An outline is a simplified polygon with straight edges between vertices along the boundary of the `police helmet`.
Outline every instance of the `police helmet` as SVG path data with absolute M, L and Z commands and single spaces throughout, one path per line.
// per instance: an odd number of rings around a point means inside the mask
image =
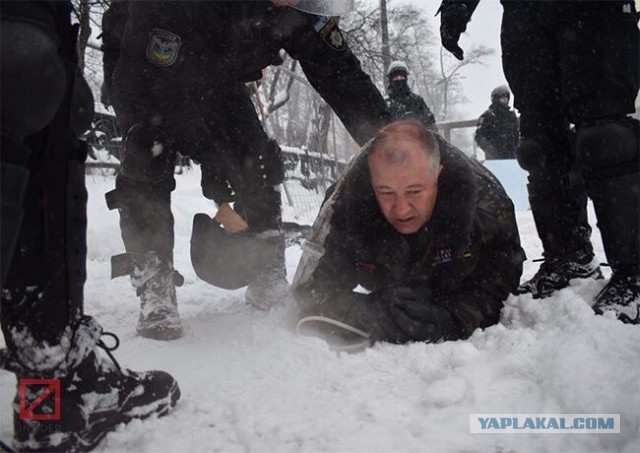
M 354 0 L 293 0 L 286 2 L 289 6 L 298 10 L 316 15 L 325 16 L 340 16 L 344 15 L 353 9 L 354 4 Z
M 206 214 L 199 213 L 194 216 L 191 240 L 191 258 L 194 269 L 199 278 L 217 287 L 228 289 L 236 289 L 246 286 L 257 277 L 258 273 L 268 262 L 272 247 L 266 240 L 258 238 L 254 234 L 247 232 L 232 234 L 227 233 L 218 223 Z
M 406 78 L 409 74 L 408 66 L 402 61 L 397 60 L 392 62 L 389 66 L 387 71 L 387 75 L 390 80 L 394 74 L 403 74 Z
M 493 89 L 491 93 L 491 99 L 492 103 L 498 101 L 496 100 L 502 97 L 505 96 L 510 99 L 511 94 L 508 86 L 504 85 L 502 85 Z

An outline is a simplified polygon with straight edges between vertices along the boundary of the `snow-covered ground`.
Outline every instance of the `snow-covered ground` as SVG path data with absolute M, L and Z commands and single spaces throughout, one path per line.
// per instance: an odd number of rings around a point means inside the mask
M 102 194 L 113 187 L 112 177 L 89 176 L 89 255 L 85 310 L 122 339 L 116 357 L 122 365 L 138 370 L 163 369 L 173 374 L 181 384 L 182 398 L 170 416 L 122 426 L 104 440 L 97 450 L 108 452 L 422 452 L 535 452 L 640 451 L 640 327 L 593 315 L 588 303 L 605 282 L 581 282 L 545 300 L 511 296 L 506 302 L 500 324 L 474 334 L 469 340 L 440 344 L 378 345 L 358 354 L 334 353 L 320 339 L 296 336 L 287 308 L 267 313 L 255 311 L 244 304 L 242 290 L 224 292 L 196 279 L 189 260 L 189 237 L 193 214 L 214 209 L 200 194 L 198 169 L 181 174 L 172 202 L 176 221 L 176 266 L 186 277 L 185 285 L 178 289 L 179 305 L 186 333 L 180 340 L 165 343 L 141 338 L 134 333 L 139 309 L 136 296 L 127 279 L 110 280 L 109 256 L 122 251 L 116 213 L 107 211 Z M 469 415 L 476 413 L 620 413 L 621 434 L 469 434 Z M 0 371 L 0 439 L 11 438 L 11 403 L 15 389 L 14 375 Z M 523 245 L 530 259 L 539 257 L 541 250 L 530 212 L 517 213 Z M 291 278 L 301 253 L 297 245 L 287 249 L 287 265 Z M 532 276 L 538 264 L 526 261 L 524 278 Z M 599 259 L 605 261 L 597 229 L 594 237 Z

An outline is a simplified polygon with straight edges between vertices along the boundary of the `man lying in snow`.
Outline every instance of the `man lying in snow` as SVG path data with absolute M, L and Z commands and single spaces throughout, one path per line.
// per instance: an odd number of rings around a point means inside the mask
M 340 321 L 373 342 L 384 341 L 395 343 L 465 339 L 475 330 L 497 323 L 503 301 L 517 289 L 525 256 L 520 244 L 513 204 L 498 181 L 489 171 L 444 140 L 412 121 L 398 121 L 382 129 L 347 169 L 325 202 L 315 223 L 294 281 L 294 293 L 306 320 Z M 365 294 L 353 291 L 358 285 L 371 293 Z

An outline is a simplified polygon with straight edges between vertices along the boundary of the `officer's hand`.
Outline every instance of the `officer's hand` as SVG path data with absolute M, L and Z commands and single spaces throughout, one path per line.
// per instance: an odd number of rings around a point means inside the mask
M 218 211 L 213 219 L 220 224 L 230 233 L 237 233 L 245 231 L 249 228 L 245 220 L 237 213 L 233 209 L 228 203 L 222 203 L 219 207 Z
M 459 60 L 463 60 L 464 53 L 458 44 L 460 36 L 466 29 L 467 24 L 470 20 L 473 12 L 467 5 L 461 2 L 443 1 L 438 11 L 441 15 L 441 20 L 440 33 L 442 46 L 455 56 Z
M 453 329 L 453 320 L 449 311 L 434 301 L 428 282 L 424 279 L 420 281 L 414 280 L 375 291 L 370 296 L 378 308 L 386 312 L 402 332 L 413 341 L 435 342 L 451 334 Z

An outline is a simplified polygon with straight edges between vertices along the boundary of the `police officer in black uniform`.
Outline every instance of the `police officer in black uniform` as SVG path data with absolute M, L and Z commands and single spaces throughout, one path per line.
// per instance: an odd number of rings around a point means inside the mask
M 519 141 L 519 123 L 515 112 L 509 107 L 510 93 L 509 88 L 503 85 L 495 88 L 491 93 L 491 105 L 479 118 L 475 136 L 476 143 L 485 153 L 486 159 L 514 159 L 516 156 L 516 151 Z
M 412 92 L 408 84 L 409 71 L 407 65 L 402 61 L 394 61 L 389 66 L 387 71 L 388 87 L 387 85 L 388 97 L 384 99 L 390 114 L 393 121 L 401 120 L 414 119 L 421 122 L 427 129 L 437 132 L 435 117 L 421 96 Z
M 303 0 L 295 3 L 295 8 L 275 5 L 270 2 L 129 2 L 112 4 L 126 17 L 124 27 L 105 28 L 105 73 L 112 87 L 110 94 L 120 125 L 127 131 L 121 169 L 117 177 L 116 189 L 107 196 L 111 208 L 119 208 L 121 228 L 127 254 L 115 260 L 114 275 L 129 273 L 142 301 L 141 315 L 137 330 L 143 336 L 159 339 L 172 339 L 181 335 L 181 324 L 177 309 L 175 286 L 182 280 L 173 268 L 173 219 L 170 207 L 171 192 L 174 188 L 173 165 L 175 151 L 201 162 L 203 194 L 248 227 L 251 232 L 273 243 L 272 260 L 248 287 L 245 299 L 251 304 L 264 309 L 277 304 L 288 292 L 284 266 L 284 239 L 281 228 L 281 201 L 279 189 L 284 173 L 278 144 L 266 136 L 244 83 L 259 79 L 263 68 L 281 62 L 280 51 L 284 49 L 299 62 L 310 83 L 332 107 L 357 141 L 364 144 L 386 120 L 385 102 L 345 42 L 335 18 L 303 12 L 332 3 Z M 235 200 L 235 214 L 228 206 Z
M 531 292 L 534 297 L 544 297 L 568 285 L 572 278 L 598 277 L 600 272 L 594 262 L 586 211 L 587 194 L 593 202 L 608 262 L 612 269 L 612 278 L 596 297 L 594 308 L 597 314 L 612 310 L 624 322 L 639 323 L 638 304 L 640 297 L 639 267 L 640 215 L 639 139 L 638 122 L 626 115 L 635 110 L 634 102 L 640 81 L 638 16 L 633 1 L 627 0 L 581 2 L 577 1 L 519 1 L 503 0 L 502 53 L 504 72 L 515 97 L 520 117 L 521 142 L 517 154 L 520 165 L 529 172 L 529 197 L 534 218 L 544 249 L 544 262 L 532 280 L 521 285 L 521 292 Z M 441 30 L 442 44 L 458 58 L 463 59 L 463 52 L 457 43 L 479 0 L 443 0 L 440 10 L 442 14 Z M 575 138 L 569 131 L 569 123 L 576 125 Z
M 60 385 L 58 413 L 54 396 L 46 397 L 46 386 L 25 386 L 14 402 L 14 435 L 16 449 L 65 451 L 91 448 L 120 423 L 166 413 L 179 398 L 178 385 L 171 376 L 162 372 L 135 373 L 103 359 L 98 348 L 113 350 L 99 339 L 103 330 L 94 319 L 83 314 L 83 287 L 86 276 L 86 192 L 84 184 L 84 163 L 87 154 L 86 144 L 77 138 L 88 128 L 93 114 L 93 97 L 76 64 L 75 28 L 70 23 L 71 2 L 53 1 L 12 2 L 2 1 L 0 5 L 2 43 L 1 56 L 1 145 L 2 293 L 0 319 L 7 348 L 0 351 L 0 367 L 15 373 L 19 379 L 55 379 Z M 43 420 L 21 413 L 21 409 L 41 398 L 37 415 L 54 415 L 53 419 Z M 94 401 L 102 401 L 98 411 Z

